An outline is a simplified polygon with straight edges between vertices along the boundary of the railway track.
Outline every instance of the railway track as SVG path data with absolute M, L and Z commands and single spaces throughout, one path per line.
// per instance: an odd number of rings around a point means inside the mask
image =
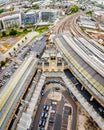
M 82 34 L 81 30 L 76 23 L 76 21 L 80 15 L 84 15 L 81 13 L 80 13 L 70 16 L 64 20 L 65 21 L 61 23 L 63 24 L 58 25 L 57 33 L 60 33 L 58 34 L 63 33 L 69 33 L 69 35 L 74 36 L 80 37 L 84 38 L 87 42 L 93 46 L 98 50 L 103 53 L 104 53 L 104 49 L 100 46 L 91 41 L 91 39 L 83 33 Z
M 60 47 L 60 49 L 71 64 L 74 68 L 76 68 L 77 71 L 85 78 L 87 82 L 85 82 L 86 85 L 91 84 L 99 93 L 100 94 L 102 95 L 102 99 L 101 100 L 103 99 L 104 94 L 104 90 L 103 83 L 104 85 L 103 78 L 104 77 L 102 77 L 99 75 L 98 75 L 100 79 L 102 79 L 100 83 L 100 81 L 95 78 L 97 77 L 95 77 L 97 73 L 95 72 L 97 71 L 93 71 L 89 65 L 85 64 L 81 58 L 82 57 L 78 57 L 75 53 L 74 55 L 75 51 L 74 53 L 73 50 L 66 44 L 68 43 L 64 44 L 62 43 L 65 42 L 61 40 L 57 37 L 55 40 L 58 47 L 59 49 Z M 89 88 L 92 89 L 92 88 L 93 87 Z M 89 72 L 90 69 L 90 74 Z M 82 64 L 83 62 L 83 66 Z
M 67 39 L 69 39 L 67 43 L 68 43 L 70 47 L 71 43 L 74 43 L 74 47 L 76 51 L 83 51 L 83 53 L 87 56 L 85 56 L 82 54 L 79 55 L 82 56 L 83 60 L 84 60 L 101 75 L 104 76 L 104 71 L 103 73 L 104 67 L 104 49 L 98 45 L 96 44 L 91 44 L 93 43 L 88 40 L 90 39 L 86 37 L 85 34 L 83 34 L 76 23 L 76 21 L 78 18 L 82 13 L 77 13 L 79 14 L 72 15 L 66 18 L 65 19 L 58 27 L 59 27 L 57 31 L 58 31 L 59 35 L 63 35 L 62 36 L 66 33 L 67 33 L 66 36 L 67 34 Z M 71 41 L 70 39 L 71 37 Z M 77 49 L 78 48 L 80 49 Z

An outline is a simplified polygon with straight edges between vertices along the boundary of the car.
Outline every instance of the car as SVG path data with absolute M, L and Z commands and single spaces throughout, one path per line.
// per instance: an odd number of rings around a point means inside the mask
M 46 112 L 44 116 L 44 118 L 47 118 L 48 117 L 48 113 Z
M 61 89 L 59 87 L 55 87 L 55 90 L 58 91 Z
M 16 65 L 12 68 L 17 69 L 19 67 Z
M 44 118 L 45 112 L 42 112 L 41 117 Z
M 44 96 L 44 93 L 42 91 L 41 96 Z
M 54 123 L 55 122 L 54 119 L 49 119 L 49 123 Z
M 44 127 L 46 123 L 46 120 L 42 119 L 39 121 L 39 127 Z
M 0 82 L 2 82 L 3 78 L 0 78 Z
M 57 112 L 55 110 L 51 110 L 51 113 L 55 114 L 53 113 Z
M 48 117 L 48 113 L 46 112 L 42 112 L 41 116 L 44 120 L 45 119 Z
M 46 121 L 47 120 L 43 120 L 42 125 L 42 127 L 45 127 Z
M 43 126 L 42 125 L 43 120 L 40 120 L 39 122 L 39 126 Z
M 2 84 L 5 84 L 7 82 L 4 80 L 3 79 Z
M 104 113 L 104 112 L 103 108 L 99 107 L 98 110 L 103 113 Z
M 49 110 L 49 106 L 48 105 L 44 105 L 44 111 L 48 111 Z
M 12 69 L 11 72 L 14 73 L 15 71 L 15 69 Z
M 59 83 L 59 81 L 57 80 L 53 80 L 52 83 Z
M 60 83 L 60 85 L 64 86 L 64 83 Z
M 57 105 L 57 102 L 56 101 L 52 101 L 52 105 Z

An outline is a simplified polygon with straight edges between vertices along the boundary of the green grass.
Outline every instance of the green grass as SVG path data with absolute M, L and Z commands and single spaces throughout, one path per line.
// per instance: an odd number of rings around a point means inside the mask
M 37 38 L 35 37 L 39 37 L 37 36 L 39 35 L 35 36 L 31 39 L 30 43 L 31 42 Z
M 86 15 L 91 17 L 92 15 L 92 11 L 88 11 L 87 13 L 86 11 Z
M 71 14 L 77 13 L 79 10 L 78 6 L 74 5 L 72 6 L 71 7 Z
M 35 31 L 39 33 L 40 34 L 44 32 L 49 29 L 49 26 L 41 26 L 37 27 Z
M 13 29 L 17 31 L 17 34 L 14 36 L 21 36 L 19 35 L 24 36 L 31 31 L 33 30 L 30 28 L 28 29 Z M 6 36 L 3 36 L 5 37 L 9 37 L 10 36 L 9 33 L 11 29 L 6 32 Z M 2 38 L 3 37 L 2 34 L 1 32 L 0 34 L 0 38 Z
M 15 29 L 17 28 L 13 29 L 17 31 L 17 33 L 18 34 L 14 35 L 18 37 L 19 36 L 23 37 L 24 36 L 28 33 L 32 31 L 33 28 L 29 28 L 21 29 Z M 35 31 L 39 33 L 40 34 L 44 32 L 49 29 L 49 26 L 38 26 Z M 11 29 L 6 32 L 6 36 L 2 36 L 2 33 L 0 33 L 0 38 L 6 37 L 4 38 L 6 38 L 10 37 L 9 33 Z

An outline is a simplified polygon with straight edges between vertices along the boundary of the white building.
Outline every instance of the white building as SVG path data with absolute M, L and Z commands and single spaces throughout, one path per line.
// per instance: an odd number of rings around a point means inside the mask
M 78 22 L 79 26 L 87 28 L 96 29 L 96 26 L 97 22 L 91 20 L 91 17 L 84 16 L 80 16 L 78 20 Z
M 104 5 L 104 0 L 90 0 L 99 4 L 100 4 Z
M 20 13 L 16 14 L 14 14 L 5 16 L 1 18 L 2 20 L 4 29 L 15 27 L 20 27 L 22 24 L 22 14 Z
M 93 17 L 97 19 L 99 21 L 103 21 L 104 23 L 104 10 L 98 10 L 93 12 Z

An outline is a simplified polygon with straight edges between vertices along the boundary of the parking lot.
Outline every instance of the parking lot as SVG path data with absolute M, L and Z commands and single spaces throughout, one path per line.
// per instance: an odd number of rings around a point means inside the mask
M 10 79 L 12 76 L 16 71 L 25 59 L 27 57 L 30 55 L 35 56 L 39 55 L 40 56 L 43 52 L 44 49 L 46 45 L 46 39 L 48 38 L 44 37 L 40 36 L 42 37 L 37 38 L 37 40 L 35 40 L 31 42 L 30 42 L 29 46 L 24 46 L 17 51 L 15 49 L 14 54 L 11 54 L 11 58 L 8 62 L 8 63 L 7 67 L 6 65 L 1 68 L 0 69 L 0 89 L 4 89 L 3 88 Z
M 46 85 L 44 91 L 44 95 L 42 95 L 42 96 L 39 107 L 38 107 L 35 117 L 32 130 L 69 130 L 69 129 L 71 130 L 72 126 L 70 126 L 74 123 L 72 123 L 73 121 L 73 117 L 72 119 L 73 113 L 73 107 L 72 100 L 73 99 L 68 100 L 68 97 L 66 99 L 65 96 L 67 92 L 67 95 L 69 96 L 68 91 L 63 87 L 59 84 L 56 83 L 52 84 L 53 83 Z M 76 108 L 74 108 L 74 111 L 76 111 Z M 75 107 L 77 106 L 74 103 Z M 76 123 L 75 119 L 74 120 Z M 69 101 L 71 100 L 71 102 Z M 42 92 L 43 94 L 43 91 Z
M 0 90 L 4 85 L 5 87 L 6 82 L 9 81 L 9 80 L 11 77 L 15 72 L 17 70 L 21 63 L 22 62 L 18 60 L 15 62 L 14 60 L 12 63 L 8 63 L 11 65 L 9 66 L 6 68 L 7 67 L 3 68 L 6 70 L 2 70 L 2 73 L 0 75 Z M 11 62 L 10 60 L 9 62 Z

